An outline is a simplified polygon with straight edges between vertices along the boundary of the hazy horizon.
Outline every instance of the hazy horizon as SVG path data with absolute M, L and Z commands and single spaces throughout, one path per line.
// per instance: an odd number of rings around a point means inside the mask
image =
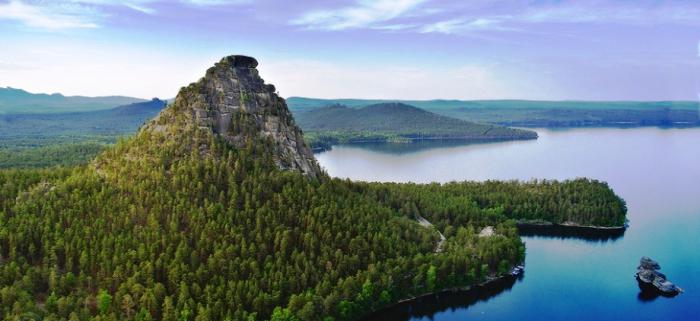
M 535 99 L 513 98 L 499 99 L 501 98 L 485 99 L 458 99 L 440 98 L 418 99 L 390 98 L 376 98 L 354 97 L 325 98 L 301 96 L 288 96 L 283 98 L 288 99 L 293 98 L 327 100 L 365 100 L 400 101 L 532 101 L 555 102 L 598 102 L 602 103 L 609 102 L 613 103 L 618 102 L 667 102 L 698 102 L 698 100 L 587 100 L 565 99 L 557 100 Z M 37 95 L 61 95 L 65 97 L 85 97 L 90 98 L 113 97 L 124 97 L 141 99 L 146 100 L 155 99 L 166 100 L 168 101 L 176 98 L 176 94 L 165 97 L 140 97 L 116 94 L 112 94 L 95 96 L 77 94 L 75 95 L 68 95 L 58 92 L 34 92 L 28 91 L 22 88 L 18 88 L 10 86 L 0 87 L 0 89 L 9 89 L 20 90 Z
M 171 97 L 183 86 L 199 79 L 207 68 L 227 54 L 244 54 L 258 58 L 261 77 L 276 85 L 282 95 L 320 98 L 351 97 L 416 100 L 443 99 L 475 100 L 494 99 L 610 101 L 697 101 L 700 90 L 700 59 L 698 51 L 700 35 L 700 4 L 689 1 L 591 1 L 584 5 L 576 1 L 503 1 L 363 0 L 285 2 L 273 0 L 127 0 L 62 0 L 58 1 L 0 0 L 0 33 L 7 47 L 0 53 L 0 84 L 33 92 L 59 92 L 65 95 L 155 97 Z

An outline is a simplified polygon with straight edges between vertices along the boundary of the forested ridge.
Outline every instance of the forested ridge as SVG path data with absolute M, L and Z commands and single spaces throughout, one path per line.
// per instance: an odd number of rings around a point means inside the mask
M 139 102 L 103 110 L 95 110 L 86 112 L 21 114 L 0 114 L 0 168 L 67 166 L 84 165 L 94 158 L 109 145 L 114 144 L 121 137 L 133 134 L 145 122 L 151 119 L 166 106 L 166 102 L 155 98 L 149 101 Z M 53 96 L 46 96 L 52 100 L 59 99 Z
M 351 108 L 341 105 L 334 105 L 307 111 L 298 111 L 295 115 L 300 127 L 304 130 L 306 139 L 312 148 L 319 149 L 327 149 L 336 144 L 366 142 L 410 142 L 424 140 L 455 140 L 484 141 L 530 139 L 537 139 L 537 132 L 503 127 L 497 125 L 481 124 L 444 116 L 426 111 L 416 107 L 400 103 L 382 103 L 359 108 Z
M 201 101 L 216 102 L 206 94 L 212 88 L 203 80 L 182 90 L 177 100 L 133 137 L 119 142 L 86 165 L 74 168 L 0 170 L 0 313 L 4 320 L 276 320 L 357 320 L 368 313 L 404 299 L 447 288 L 467 287 L 503 274 L 524 260 L 525 248 L 517 234 L 516 220 L 536 218 L 556 222 L 575 220 L 582 224 L 616 225 L 625 212 L 624 203 L 605 184 L 584 179 L 562 182 L 499 182 L 416 185 L 355 182 L 288 170 L 285 162 L 280 163 L 279 140 L 290 135 L 261 135 L 258 119 L 277 120 L 293 125 L 284 105 L 269 95 L 270 87 L 257 94 L 220 95 L 223 102 L 240 101 L 241 106 L 275 106 L 271 112 L 248 113 L 241 109 L 229 116 L 236 122 L 224 135 L 215 131 L 204 113 L 213 113 Z M 237 64 L 217 66 L 237 75 L 256 75 L 252 61 L 230 59 Z M 447 237 L 443 252 L 435 253 L 439 233 L 416 223 L 416 214 L 429 218 Z M 479 231 L 488 225 L 495 228 L 494 236 L 479 237 Z
M 540 101 L 518 100 L 427 100 L 423 101 L 407 100 L 338 99 L 322 99 L 295 97 L 288 98 L 290 108 L 297 116 L 318 110 L 330 105 L 339 104 L 357 109 L 376 104 L 397 103 L 412 105 L 430 112 L 458 119 L 485 124 L 495 124 L 503 126 L 528 127 L 536 128 L 545 127 L 551 128 L 568 127 L 632 127 L 647 126 L 670 127 L 694 127 L 700 125 L 697 101 Z

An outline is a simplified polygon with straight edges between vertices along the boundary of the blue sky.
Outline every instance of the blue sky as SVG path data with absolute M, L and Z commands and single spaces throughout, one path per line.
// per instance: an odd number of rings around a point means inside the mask
M 236 53 L 254 56 L 260 61 L 261 76 L 275 85 L 283 96 L 304 96 L 328 98 L 454 99 L 697 100 L 700 89 L 700 1 L 623 0 L 600 1 L 532 0 L 528 1 L 398 0 L 289 1 L 273 0 L 124 0 L 58 0 L 54 1 L 0 0 L 0 85 L 21 88 L 34 92 L 59 92 L 72 95 L 128 95 L 140 97 L 173 97 L 180 87 L 198 79 L 210 65 L 223 56 Z

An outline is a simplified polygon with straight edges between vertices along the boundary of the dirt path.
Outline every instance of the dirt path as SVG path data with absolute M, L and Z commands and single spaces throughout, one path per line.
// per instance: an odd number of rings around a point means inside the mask
M 424 218 L 418 214 L 415 215 L 420 225 L 426 228 L 433 228 L 439 233 L 440 239 L 434 251 L 435 253 L 439 253 L 443 251 L 443 246 L 446 239 L 444 235 L 428 221 Z

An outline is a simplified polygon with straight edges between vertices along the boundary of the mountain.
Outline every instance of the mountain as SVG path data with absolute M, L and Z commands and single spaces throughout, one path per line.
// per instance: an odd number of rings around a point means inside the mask
M 0 114 L 17 113 L 52 113 L 69 112 L 90 111 L 114 108 L 114 107 L 138 102 L 144 102 L 144 99 L 120 96 L 95 97 L 73 96 L 64 96 L 60 94 L 38 94 L 30 93 L 24 90 L 7 87 L 5 88 L 0 88 Z
M 514 182 L 469 182 L 427 185 L 353 182 L 329 177 L 319 168 L 283 99 L 257 75 L 257 61 L 244 55 L 224 57 L 197 82 L 181 89 L 175 100 L 131 137 L 106 150 L 87 165 L 70 169 L 0 170 L 0 314 L 10 320 L 252 320 L 297 321 L 358 320 L 370 313 L 405 299 L 451 288 L 466 287 L 510 276 L 511 267 L 524 261 L 525 248 L 517 232 L 515 220 L 537 220 L 609 226 L 621 225 L 625 221 L 626 205 L 605 183 L 590 180 Z M 432 222 L 435 227 L 423 226 L 418 220 Z M 489 230 L 489 236 L 479 236 L 481 230 Z
M 672 127 L 700 126 L 700 115 L 697 102 L 689 101 L 652 101 L 648 102 L 630 101 L 541 101 L 519 100 L 474 100 L 470 101 L 454 100 L 402 100 L 322 99 L 291 97 L 288 100 L 291 111 L 298 113 L 305 112 L 338 104 L 354 108 L 360 108 L 375 104 L 397 102 L 415 106 L 431 112 L 468 121 L 518 127 L 575 127 L 598 126 L 618 127 L 623 126 L 649 126 Z
M 207 71 L 205 77 L 180 91 L 174 101 L 171 107 L 166 109 L 141 130 L 141 135 L 153 133 L 166 133 L 170 136 L 181 134 L 183 129 L 191 127 L 211 129 L 212 133 L 234 146 L 241 148 L 252 141 L 265 141 L 273 150 L 273 159 L 279 168 L 299 170 L 310 177 L 319 177 L 321 171 L 311 151 L 304 142 L 301 130 L 297 127 L 284 99 L 277 96 L 275 87 L 264 83 L 263 79 L 259 77 L 256 67 L 258 62 L 253 58 L 242 56 L 231 56 L 223 59 Z M 199 152 L 204 152 L 209 148 L 201 143 Z
M 55 137 L 68 135 L 73 136 L 84 136 L 101 135 L 120 136 L 132 134 L 145 122 L 158 114 L 166 105 L 165 101 L 155 98 L 149 101 L 139 102 L 104 110 L 81 112 L 55 113 L 46 113 L 10 114 L 0 115 L 0 137 L 21 137 L 25 138 L 38 136 L 45 137 L 51 136 Z
M 340 105 L 329 106 L 296 113 L 299 124 L 309 137 L 312 147 L 323 148 L 329 144 L 374 141 L 410 141 L 435 139 L 448 140 L 490 141 L 520 139 L 537 139 L 537 134 L 532 131 L 513 129 L 495 125 L 479 124 L 435 114 L 403 103 L 381 103 L 358 108 L 351 108 Z

